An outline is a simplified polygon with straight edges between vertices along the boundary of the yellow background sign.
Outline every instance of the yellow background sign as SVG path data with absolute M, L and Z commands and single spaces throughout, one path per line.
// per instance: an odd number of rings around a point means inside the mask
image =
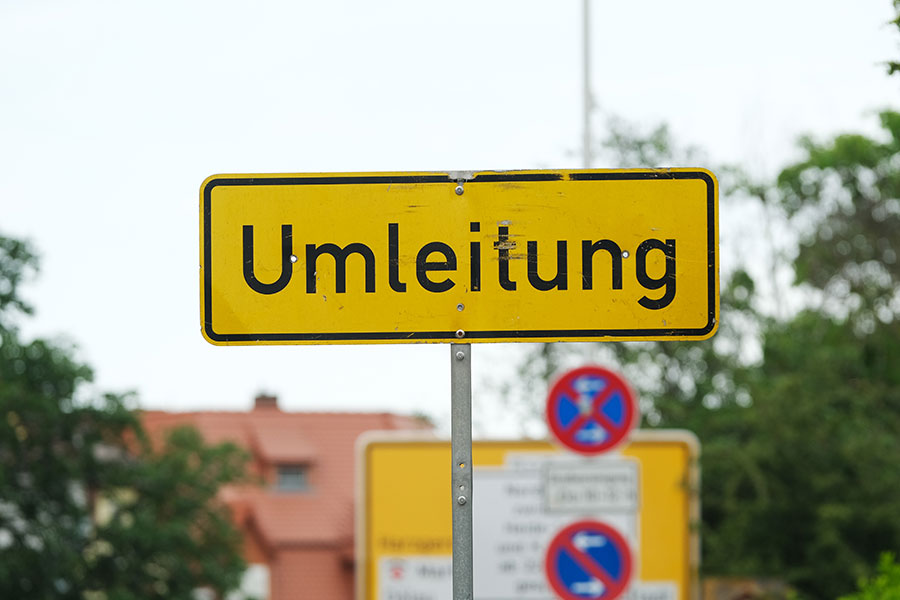
M 392 437 L 377 434 L 362 439 L 358 461 L 356 553 L 357 563 L 357 600 L 383 600 L 387 596 L 414 592 L 424 597 L 443 598 L 449 575 L 449 558 L 452 553 L 451 523 L 450 442 Z M 697 597 L 699 557 L 698 442 L 688 431 L 635 431 L 617 458 L 583 459 L 569 465 L 610 464 L 613 475 L 605 480 L 610 483 L 589 499 L 592 507 L 614 504 L 638 509 L 609 523 L 619 527 L 636 518 L 633 536 L 636 566 L 632 587 L 656 591 L 655 598 L 690 600 Z M 528 469 L 528 456 L 574 458 L 547 441 L 477 441 L 473 443 L 474 478 L 473 489 L 476 597 L 493 598 L 489 590 L 507 587 L 506 593 L 495 597 L 545 598 L 553 595 L 539 590 L 542 574 L 528 573 L 528 553 L 543 556 L 546 548 L 532 549 L 528 530 L 549 539 L 551 531 L 536 532 L 545 516 L 532 514 L 531 521 L 514 520 L 516 511 L 528 506 L 484 506 L 496 497 L 489 494 L 491 478 L 481 478 L 479 472 L 507 466 L 506 476 Z M 509 543 L 508 563 L 493 564 L 484 529 L 519 529 L 500 544 L 519 538 L 524 543 Z M 616 494 L 613 483 L 621 488 L 623 461 L 636 461 L 638 477 L 637 497 L 633 502 L 624 491 Z M 511 515 L 509 524 L 493 526 L 495 515 Z M 578 506 L 577 494 L 568 498 L 569 505 Z M 479 511 L 492 511 L 489 519 L 480 518 Z M 527 486 L 513 491 L 513 495 L 528 493 Z M 422 570 L 435 582 L 415 575 Z M 489 582 L 491 569 L 500 582 Z M 534 462 L 544 472 L 548 464 Z M 571 514 L 571 521 L 577 521 L 577 513 Z
M 494 172 L 459 174 L 216 175 L 206 179 L 201 190 L 201 306 L 203 335 L 214 344 L 477 342 L 670 339 L 705 339 L 715 332 L 718 315 L 717 182 L 710 172 L 699 169 L 664 170 Z

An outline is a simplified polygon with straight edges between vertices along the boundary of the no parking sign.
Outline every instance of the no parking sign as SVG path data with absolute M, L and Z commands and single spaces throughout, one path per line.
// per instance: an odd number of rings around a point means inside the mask
M 545 565 L 547 580 L 555 592 L 564 600 L 583 600 L 587 598 L 599 600 L 614 600 L 622 595 L 630 582 L 633 569 L 633 555 L 623 536 L 610 525 L 597 521 L 586 520 L 573 523 L 555 535 L 548 548 Z
M 633 428 L 637 420 L 636 396 L 625 380 L 613 371 L 598 366 L 587 366 L 567 372 L 554 384 L 548 395 L 546 416 L 550 430 L 561 443 L 570 449 L 582 454 L 594 455 L 608 451 L 622 443 Z

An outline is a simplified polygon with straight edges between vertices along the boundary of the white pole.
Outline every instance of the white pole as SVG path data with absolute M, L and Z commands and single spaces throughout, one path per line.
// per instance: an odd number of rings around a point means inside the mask
M 590 88 L 590 23 L 589 0 L 583 0 L 583 88 L 584 92 L 583 103 L 583 168 L 590 168 L 592 163 L 590 117 L 592 109 L 592 96 Z

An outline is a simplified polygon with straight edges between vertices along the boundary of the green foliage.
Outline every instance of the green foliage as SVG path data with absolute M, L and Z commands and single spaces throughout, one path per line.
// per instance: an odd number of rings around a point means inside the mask
M 883 320 L 900 311 L 897 291 L 900 284 L 900 184 L 900 114 L 888 111 L 880 114 L 885 140 L 875 140 L 859 135 L 842 135 L 827 143 L 819 144 L 807 139 L 803 143 L 808 159 L 784 170 L 777 181 L 782 203 L 793 223 L 801 232 L 799 253 L 795 262 L 797 281 L 825 292 L 831 311 L 846 314 L 851 311 Z
M 235 587 L 245 566 L 239 555 L 240 538 L 224 508 L 215 502 L 221 485 L 241 479 L 244 468 L 244 456 L 234 446 L 224 445 L 210 447 L 205 445 L 195 429 L 184 428 L 172 431 L 159 452 L 144 451 L 141 458 L 131 464 L 127 485 L 108 488 L 110 511 L 95 532 L 87 551 L 90 572 L 84 583 L 86 588 L 106 591 L 113 598 L 191 598 L 194 588 L 202 586 L 222 591 Z
M 813 292 L 808 308 L 784 322 L 769 321 L 764 328 L 764 358 L 751 386 L 753 410 L 747 412 L 747 422 L 758 430 L 766 447 L 746 446 L 744 452 L 766 484 L 736 505 L 735 518 L 723 519 L 720 534 L 735 526 L 734 536 L 746 540 L 751 527 L 739 525 L 742 517 L 751 513 L 757 525 L 779 534 L 764 536 L 768 551 L 743 568 L 781 574 L 807 597 L 830 598 L 850 590 L 855 580 L 866 575 L 881 551 L 900 549 L 900 474 L 895 465 L 900 452 L 900 372 L 896 367 L 900 362 L 900 267 L 897 260 L 900 249 L 900 114 L 886 111 L 880 115 L 884 139 L 872 139 L 859 135 L 841 135 L 826 143 L 803 141 L 806 159 L 781 171 L 776 191 L 790 223 L 799 231 L 799 248 L 793 264 L 798 284 Z M 749 489 L 749 474 L 738 483 Z
M 236 586 L 244 568 L 239 551 L 240 540 L 225 508 L 214 500 L 221 485 L 241 480 L 245 456 L 233 446 L 205 446 L 194 430 L 175 431 L 160 449 L 154 449 L 145 437 L 136 414 L 128 408 L 129 397 L 107 395 L 97 398 L 84 397 L 82 384 L 91 380 L 91 371 L 76 359 L 72 348 L 46 340 L 22 341 L 15 325 L 15 313 L 29 313 L 17 292 L 27 271 L 36 269 L 34 254 L 26 244 L 0 237 L 0 598 L 88 598 L 126 600 L 144 598 L 192 599 L 194 588 L 208 587 L 220 595 Z
M 843 597 L 839 600 L 900 600 L 900 565 L 895 560 L 895 555 L 891 553 L 885 553 L 880 556 L 876 575 L 870 578 L 860 580 L 857 592 Z
M 607 153 L 614 164 L 621 167 L 633 167 L 637 165 L 648 167 L 676 166 L 680 164 L 692 164 L 699 152 L 694 148 L 676 148 L 667 124 L 660 124 L 645 132 L 634 124 L 613 116 L 607 123 L 608 136 L 602 143 L 601 152 Z
M 885 362 L 885 353 L 897 353 L 900 328 L 897 324 L 860 336 L 846 320 L 831 319 L 813 311 L 804 311 L 788 323 L 766 329 L 763 364 L 751 374 L 752 407 L 738 412 L 726 409 L 709 429 L 699 432 L 704 443 L 704 570 L 715 574 L 776 575 L 785 579 L 809 598 L 830 598 L 849 589 L 855 580 L 865 574 L 880 550 L 900 547 L 900 473 L 895 466 L 900 447 L 896 432 L 900 426 L 900 389 Z
M 0 329 L 4 330 L 12 327 L 11 317 L 14 317 L 16 312 L 31 314 L 31 309 L 17 294 L 18 286 L 37 269 L 37 259 L 35 253 L 27 242 L 0 236 L 0 291 Z

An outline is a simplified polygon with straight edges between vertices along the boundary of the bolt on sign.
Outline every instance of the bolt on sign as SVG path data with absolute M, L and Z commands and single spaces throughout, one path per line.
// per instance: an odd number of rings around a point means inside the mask
M 203 335 L 213 344 L 340 344 L 353 343 L 665 340 L 709 338 L 716 330 L 719 310 L 717 237 L 718 190 L 714 174 L 702 169 L 627 170 L 261 175 L 214 175 L 201 187 L 201 306 Z

